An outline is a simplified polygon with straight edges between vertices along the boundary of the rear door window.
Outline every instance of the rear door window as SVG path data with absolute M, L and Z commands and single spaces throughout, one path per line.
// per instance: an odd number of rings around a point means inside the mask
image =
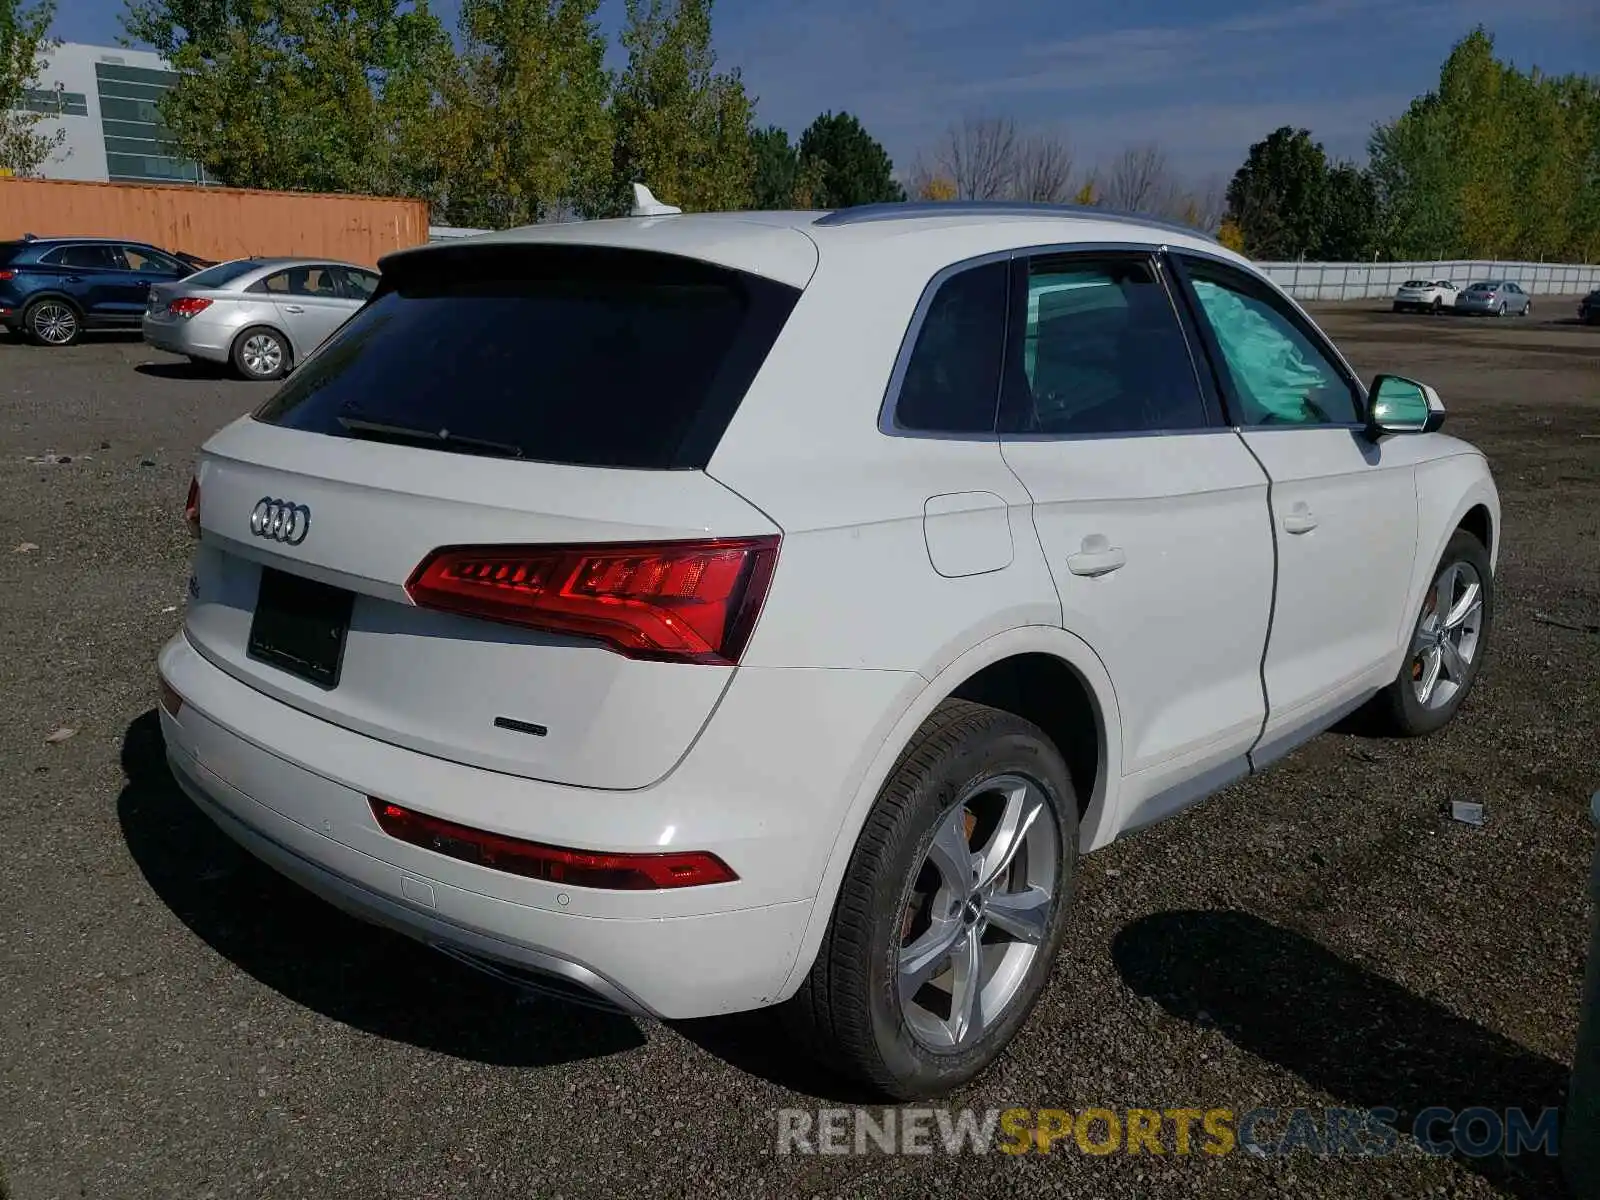
M 445 451 L 492 454 L 575 465 L 660 469 L 704 467 L 800 294 L 793 287 L 686 258 L 644 251 L 557 245 L 510 247 L 449 247 L 405 256 L 386 269 L 380 291 L 255 414 L 263 422 L 330 435 L 388 440 Z
M 103 244 L 66 245 L 47 253 L 41 261 L 54 265 L 80 269 L 120 269 L 118 257 L 113 247 Z
M 262 293 L 278 296 L 287 296 L 293 294 L 304 294 L 296 291 L 293 274 L 286 270 L 271 274 L 249 286 L 247 290 L 252 293 Z
M 1004 433 L 1064 436 L 1192 431 L 1207 427 L 1209 418 L 1185 334 L 1162 279 L 1148 255 L 1101 259 L 1093 256 L 1044 256 L 1028 260 L 1021 337 L 1022 370 L 1009 376 L 1001 427 Z

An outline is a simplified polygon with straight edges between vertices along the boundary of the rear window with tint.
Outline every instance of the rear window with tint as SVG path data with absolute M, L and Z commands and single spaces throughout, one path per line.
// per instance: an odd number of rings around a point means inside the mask
M 386 262 L 378 294 L 292 376 L 255 416 L 266 422 L 300 430 L 574 465 L 652 469 L 703 468 L 798 298 L 798 289 L 695 260 L 650 252 L 589 246 L 448 247 Z
M 188 285 L 203 288 L 220 288 L 235 279 L 259 267 L 261 263 L 247 259 L 242 259 L 218 264 L 200 271 L 187 277 L 184 281 Z
M 0 265 L 8 264 L 14 259 L 26 244 L 20 241 L 13 242 L 0 242 Z

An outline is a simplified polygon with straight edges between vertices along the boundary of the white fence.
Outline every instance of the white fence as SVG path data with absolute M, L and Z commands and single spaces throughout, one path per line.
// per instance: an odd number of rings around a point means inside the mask
M 482 229 L 440 226 L 430 225 L 428 231 L 429 243 L 453 240 L 485 233 L 490 231 Z
M 1448 260 L 1425 262 L 1333 263 L 1305 262 L 1263 262 L 1255 264 L 1297 299 L 1329 301 L 1389 297 L 1404 281 L 1415 279 L 1448 279 L 1461 287 L 1478 280 L 1510 280 L 1536 295 L 1581 295 L 1600 286 L 1600 265 L 1557 264 L 1482 260 Z

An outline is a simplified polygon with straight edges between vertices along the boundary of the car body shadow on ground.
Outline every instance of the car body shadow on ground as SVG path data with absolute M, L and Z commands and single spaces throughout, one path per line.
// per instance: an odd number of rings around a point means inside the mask
M 152 378 L 177 381 L 196 380 L 210 381 L 229 376 L 225 365 L 208 362 L 209 361 L 173 360 L 149 361 L 136 364 L 134 369 L 141 374 Z
M 614 1054 L 644 1045 L 646 1038 L 629 1018 L 539 998 L 505 985 L 406 938 L 351 918 L 266 867 L 229 839 L 179 789 L 168 768 L 156 711 L 139 715 L 125 733 L 121 758 L 126 781 L 116 806 L 123 834 L 135 863 L 159 898 L 188 928 L 236 966 L 294 1002 L 368 1033 L 471 1061 L 511 1067 L 539 1067 Z
M 1565 1098 L 1568 1069 L 1335 954 L 1307 937 L 1244 912 L 1188 910 L 1153 913 L 1128 924 L 1115 938 L 1111 954 L 1126 985 L 1180 1019 L 1215 1028 L 1242 1049 L 1282 1067 L 1335 1098 L 1335 1103 L 1363 1110 L 1387 1108 L 1398 1112 L 1393 1128 L 1408 1136 L 1419 1114 L 1430 1108 L 1521 1110 L 1534 1122 L 1543 1109 L 1559 1107 Z M 1508 1193 L 1531 1200 L 1563 1194 L 1557 1158 L 1537 1153 L 1457 1159 Z M 1449 1138 L 1447 1123 L 1430 1130 L 1434 1138 Z

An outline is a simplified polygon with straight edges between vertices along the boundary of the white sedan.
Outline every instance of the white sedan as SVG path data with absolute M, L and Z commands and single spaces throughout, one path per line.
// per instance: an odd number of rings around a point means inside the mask
M 1455 306 L 1459 291 L 1456 285 L 1448 280 L 1411 280 L 1403 283 L 1396 293 L 1393 302 L 1393 311 L 1398 312 L 1408 311 L 1437 313 Z
M 645 194 L 634 219 L 540 225 L 389 255 L 375 296 L 264 405 L 203 445 L 186 513 L 197 542 L 185 624 L 160 653 L 162 726 L 174 775 L 196 804 L 250 851 L 322 897 L 519 984 L 646 1017 L 691 1018 L 776 1005 L 833 1066 L 896 1098 L 946 1093 L 992 1064 L 1029 1016 L 1071 920 L 1078 859 L 1278 761 L 1359 707 L 1395 737 L 1430 733 L 1454 718 L 1477 677 L 1491 637 L 1501 506 L 1483 454 L 1439 430 L 1445 411 L 1430 388 L 1390 375 L 1364 386 L 1306 312 L 1246 260 L 1184 226 L 1033 204 L 895 204 L 819 213 L 678 214 Z

